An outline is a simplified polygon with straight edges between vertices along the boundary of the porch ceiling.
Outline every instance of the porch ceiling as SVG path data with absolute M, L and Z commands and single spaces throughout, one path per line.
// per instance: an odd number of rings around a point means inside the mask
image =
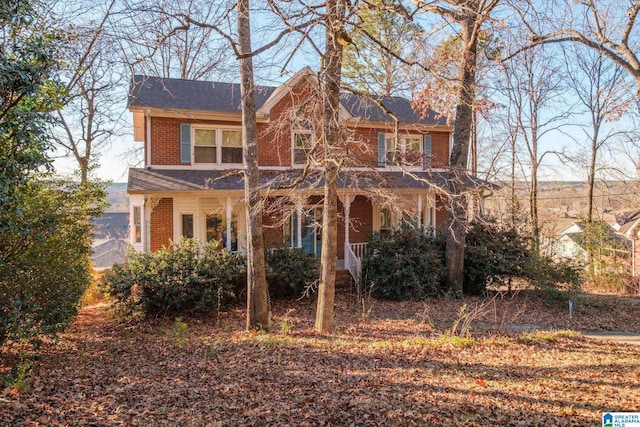
M 222 190 L 244 190 L 242 171 L 238 170 L 175 170 L 141 169 L 129 168 L 128 193 L 168 192 L 179 191 Z M 408 173 L 404 172 L 352 171 L 347 170 L 340 172 L 338 186 L 343 189 L 423 189 L 446 188 L 451 174 L 447 172 L 436 172 L 424 171 Z M 297 170 L 283 171 L 260 171 L 260 181 L 263 188 L 275 189 L 292 185 L 301 175 L 301 171 Z M 296 188 L 310 190 L 321 190 L 324 183 L 322 172 L 318 170 L 310 173 Z M 467 177 L 467 186 L 490 188 L 494 186 L 485 181 Z

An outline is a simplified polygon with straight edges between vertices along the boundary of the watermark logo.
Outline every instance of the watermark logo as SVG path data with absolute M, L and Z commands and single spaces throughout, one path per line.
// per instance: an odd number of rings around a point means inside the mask
M 602 414 L 602 427 L 640 427 L 640 412 L 609 412 Z

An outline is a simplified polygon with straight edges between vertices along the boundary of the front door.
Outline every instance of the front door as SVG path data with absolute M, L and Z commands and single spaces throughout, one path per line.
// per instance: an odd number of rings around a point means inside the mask
M 303 214 L 302 223 L 302 236 L 301 240 L 303 249 L 305 253 L 311 254 L 317 257 L 321 257 L 322 235 L 322 208 L 316 206 Z
M 305 253 L 318 257 L 321 257 L 322 233 L 322 207 L 312 207 L 303 211 L 301 219 L 301 234 L 300 239 L 301 247 Z M 287 218 L 285 226 L 285 241 L 288 247 L 297 247 L 298 241 L 298 216 L 296 211 L 292 211 L 294 212 Z

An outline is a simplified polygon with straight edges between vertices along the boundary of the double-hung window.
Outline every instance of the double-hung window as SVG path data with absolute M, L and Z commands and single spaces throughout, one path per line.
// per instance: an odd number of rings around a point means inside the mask
M 404 164 L 413 166 L 416 165 L 422 165 L 423 152 L 422 148 L 422 138 L 419 136 L 410 135 L 412 136 L 407 136 L 402 140 L 404 140 L 403 149 L 404 147 L 403 160 Z
M 391 134 L 385 135 L 386 151 L 386 161 L 387 165 L 392 165 L 399 164 L 402 156 L 401 144 L 398 143 L 398 140 L 395 135 Z
M 208 125 L 199 125 L 181 124 L 181 163 L 188 163 L 204 165 L 242 164 L 243 160 L 242 137 L 241 129 L 225 128 Z M 190 154 L 192 148 L 192 157 Z
M 311 152 L 314 142 L 314 135 L 312 131 L 308 130 L 295 130 L 292 132 L 293 154 L 293 165 L 304 165 L 307 163 L 308 159 L 311 160 Z
M 401 135 L 380 133 L 378 136 L 378 167 L 398 165 L 413 166 L 422 166 L 426 158 L 431 156 L 431 139 L 430 135 Z
M 222 163 L 227 163 L 238 164 L 243 162 L 242 152 L 242 132 L 239 130 L 227 130 L 223 129 L 221 132 L 222 136 L 222 146 L 221 151 Z
M 194 163 L 217 163 L 217 133 L 216 129 L 198 128 L 193 129 L 194 135 Z

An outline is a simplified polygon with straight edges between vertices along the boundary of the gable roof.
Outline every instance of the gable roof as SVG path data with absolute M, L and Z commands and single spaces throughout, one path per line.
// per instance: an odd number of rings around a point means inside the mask
M 375 97 L 371 99 L 363 96 L 350 93 L 341 93 L 340 98 L 340 102 L 349 112 L 352 116 L 374 121 L 393 122 L 393 118 L 388 112 L 396 116 L 400 122 L 407 122 L 434 125 L 447 125 L 447 119 L 444 117 L 438 117 L 437 113 L 430 109 L 424 117 L 420 117 L 419 113 L 412 108 L 410 100 L 400 97 Z M 380 107 L 378 103 L 382 104 L 387 111 Z
M 189 110 L 234 113 L 240 113 L 241 101 L 240 85 L 232 83 L 201 81 L 165 78 L 134 75 L 128 97 L 128 107 L 135 107 Z M 269 98 L 275 89 L 274 87 L 256 86 L 256 103 L 257 109 Z
M 155 108 L 171 110 L 186 110 L 225 113 L 241 113 L 241 102 L 240 85 L 236 83 L 213 82 L 154 77 L 134 75 L 128 97 L 128 108 Z M 400 122 L 415 123 L 426 125 L 448 125 L 445 117 L 439 117 L 435 111 L 428 111 L 424 118 L 413 109 L 409 100 L 399 97 L 375 97 L 375 101 L 364 96 L 350 93 L 341 93 L 340 100 L 343 107 L 352 117 L 365 119 L 370 121 L 393 122 L 390 112 L 398 118 Z M 303 76 L 312 73 L 307 66 L 287 82 L 278 87 L 256 86 L 256 109 L 270 106 Z M 383 110 L 377 103 L 383 104 Z
M 125 237 L 128 235 L 129 221 L 129 212 L 115 212 L 109 213 L 107 212 L 92 220 L 93 225 L 94 239 L 120 239 Z

